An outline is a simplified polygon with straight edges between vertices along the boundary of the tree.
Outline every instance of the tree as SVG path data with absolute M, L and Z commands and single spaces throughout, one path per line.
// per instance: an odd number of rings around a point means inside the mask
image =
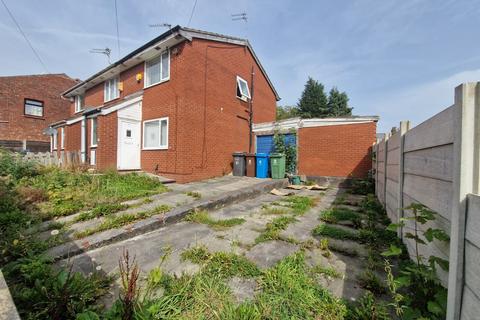
M 353 108 L 348 107 L 348 103 L 349 99 L 346 92 L 341 92 L 334 86 L 330 91 L 327 106 L 329 112 L 329 116 L 336 117 L 346 116 L 350 116 Z
M 291 118 L 298 116 L 298 111 L 296 107 L 294 106 L 277 106 L 276 119 L 277 121 L 280 120 Z
M 322 84 L 310 77 L 309 77 L 305 85 L 305 87 L 301 97 L 297 105 L 298 115 L 303 118 L 325 117 L 328 116 L 328 110 L 327 105 L 328 101 L 324 91 L 324 87 Z

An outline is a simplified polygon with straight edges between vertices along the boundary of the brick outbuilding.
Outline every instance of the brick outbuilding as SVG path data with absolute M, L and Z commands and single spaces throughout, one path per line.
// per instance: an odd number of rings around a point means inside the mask
M 373 144 L 376 140 L 376 125 L 379 118 L 375 116 L 356 116 L 346 118 L 290 119 L 274 122 L 255 124 L 253 130 L 256 136 L 257 151 L 269 153 L 273 147 L 270 142 L 275 132 L 289 136 L 288 141 L 297 145 L 297 166 L 298 174 L 313 177 L 338 177 L 365 178 L 372 167 L 371 152 Z
M 78 82 L 64 74 L 40 74 L 38 75 L 29 75 L 0 77 L 0 146 L 15 150 L 46 151 L 50 150 L 50 137 L 43 132 L 51 123 L 65 118 L 69 116 L 70 101 L 61 97 L 61 93 Z
M 249 42 L 243 39 L 176 26 L 84 81 L 63 92 L 64 97 L 71 100 L 70 118 L 51 124 L 60 157 L 67 152 L 78 152 L 82 162 L 100 170 L 112 168 L 119 170 L 142 170 L 184 182 L 224 175 L 232 171 L 232 153 L 239 150 L 244 151 L 253 150 L 254 144 L 250 128 L 253 124 L 275 120 L 277 93 Z

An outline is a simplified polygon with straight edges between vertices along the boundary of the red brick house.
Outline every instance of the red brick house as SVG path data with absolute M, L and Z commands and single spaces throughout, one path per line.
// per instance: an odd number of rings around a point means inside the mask
M 29 75 L 0 77 L 0 146 L 13 150 L 46 151 L 50 151 L 50 137 L 43 132 L 51 123 L 65 118 L 69 116 L 69 112 L 70 102 L 61 97 L 62 92 L 76 84 L 76 80 L 73 79 L 64 74 L 43 74 L 39 75 Z
M 379 119 L 377 116 L 353 116 L 344 118 L 322 118 L 306 119 L 294 118 L 275 122 L 259 123 L 254 125 L 256 152 L 269 153 L 273 150 L 273 134 L 277 132 L 285 135 L 287 144 L 296 144 L 297 152 L 297 166 L 298 174 L 305 175 L 312 178 L 327 177 L 340 177 L 365 178 L 372 167 L 372 160 L 371 156 L 372 146 L 376 140 L 376 126 Z
M 232 169 L 232 152 L 253 150 L 253 136 L 250 129 L 253 124 L 275 120 L 276 104 L 279 97 L 249 42 L 243 39 L 176 26 L 87 79 L 65 91 L 62 96 L 71 100 L 70 117 L 50 125 L 55 132 L 53 140 L 57 142 L 57 152 L 79 151 L 83 162 L 101 170 L 111 168 L 122 170 L 142 170 L 184 182 L 228 174 Z

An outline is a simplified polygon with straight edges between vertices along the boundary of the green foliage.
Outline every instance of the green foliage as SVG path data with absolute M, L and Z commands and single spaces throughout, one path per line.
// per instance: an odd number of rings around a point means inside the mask
M 345 319 L 348 320 L 390 320 L 391 318 L 385 303 L 376 301 L 375 296 L 368 290 L 358 301 L 358 305 L 350 305 L 347 315 Z
M 269 215 L 283 215 L 288 213 L 287 209 L 283 208 L 273 207 L 267 206 L 262 208 L 262 214 Z
M 77 315 L 87 309 L 96 309 L 95 305 L 96 299 L 106 292 L 111 280 L 96 273 L 86 277 L 78 273 L 63 269 L 57 271 L 52 268 L 49 260 L 37 257 L 30 258 L 21 258 L 4 268 L 5 276 L 8 282 L 14 300 L 21 316 L 30 319 L 75 319 Z
M 76 221 L 84 221 L 93 219 L 99 217 L 103 216 L 107 216 L 119 211 L 127 209 L 128 207 L 127 205 L 123 205 L 118 203 L 101 203 L 91 210 L 84 212 L 81 213 L 76 219 Z
M 427 265 L 424 261 L 424 257 L 419 254 L 419 245 L 426 245 L 434 241 L 449 242 L 449 237 L 443 230 L 430 227 L 423 232 L 420 231 L 419 224 L 424 225 L 436 219 L 436 213 L 428 208 L 421 204 L 413 203 L 405 209 L 405 217 L 401 219 L 400 223 L 390 225 L 389 228 L 394 229 L 403 227 L 408 222 L 413 222 L 413 233 L 409 232 L 405 233 L 406 237 L 413 240 L 415 244 L 415 255 L 416 259 L 415 263 L 411 262 L 401 269 L 399 277 L 395 278 L 391 276 L 389 287 L 394 300 L 397 313 L 403 314 L 403 319 L 416 319 L 422 317 L 435 320 L 445 318 L 446 311 L 447 293 L 446 289 L 442 286 L 437 276 L 436 267 L 438 264 L 444 270 L 448 271 L 448 262 L 441 258 L 434 256 L 429 257 Z M 400 249 L 392 246 L 382 254 L 387 257 L 393 257 L 402 253 Z M 398 293 L 398 289 L 406 290 L 409 294 L 404 296 Z M 385 260 L 386 270 L 391 269 L 389 261 Z
M 261 290 L 257 297 L 256 303 L 259 307 L 262 319 L 322 319 L 326 320 L 343 319 L 346 312 L 346 307 L 339 299 L 335 298 L 326 290 L 316 285 L 314 280 L 308 274 L 308 270 L 305 265 L 303 254 L 298 253 L 284 259 L 273 268 L 266 271 L 259 281 Z
M 343 277 L 343 274 L 336 270 L 334 267 L 330 266 L 317 265 L 312 268 L 312 272 L 320 274 L 323 274 L 332 278 L 338 278 L 338 279 Z
M 90 209 L 94 208 L 100 204 L 109 203 L 116 203 L 127 200 L 159 193 L 166 191 L 166 188 L 157 180 L 141 174 L 132 173 L 128 174 L 120 174 L 114 171 L 110 171 L 100 175 L 93 175 L 79 171 L 69 171 L 54 167 L 42 168 L 37 176 L 21 178 L 20 186 L 27 186 L 42 190 L 47 194 L 48 202 L 42 203 L 41 210 L 46 218 L 54 216 L 60 216 L 69 215 L 83 209 Z
M 187 193 L 185 194 L 191 197 L 192 197 L 197 200 L 202 198 L 201 194 L 198 192 L 192 191 L 185 192 Z
M 287 173 L 293 174 L 296 172 L 297 160 L 297 149 L 295 144 L 287 146 L 285 142 L 285 138 L 283 134 L 279 134 L 278 132 L 275 132 L 274 137 L 274 148 L 276 153 L 280 153 L 285 155 L 285 169 Z
M 375 190 L 375 184 L 373 179 L 353 179 L 351 182 L 351 193 L 361 195 L 374 194 Z
M 361 287 L 370 291 L 376 294 L 381 294 L 385 292 L 385 287 L 380 279 L 373 271 L 369 270 L 366 270 L 360 274 L 357 279 Z
M 351 221 L 357 228 L 361 226 L 361 216 L 356 212 L 347 208 L 343 208 L 336 207 L 328 209 L 322 212 L 320 218 L 324 221 L 330 223 L 337 223 L 343 221 Z
M 315 205 L 315 199 L 312 198 L 307 196 L 301 196 L 293 195 L 285 198 L 284 201 L 288 202 L 288 207 L 292 209 L 293 213 L 297 215 L 301 215 L 308 211 L 309 209 Z
M 0 176 L 5 177 L 9 177 L 16 181 L 20 180 L 21 178 L 28 177 L 32 177 L 38 175 L 38 170 L 37 166 L 34 162 L 21 159 L 20 156 L 16 156 L 11 152 L 0 148 Z
M 318 236 L 330 237 L 331 238 L 343 240 L 353 240 L 355 241 L 360 240 L 360 235 L 352 231 L 342 229 L 332 225 L 324 224 L 320 224 L 312 231 L 313 235 Z
M 348 104 L 349 99 L 346 92 L 340 92 L 335 86 L 330 90 L 327 105 L 328 111 L 329 109 L 330 116 L 334 117 L 351 116 L 352 108 L 349 107 Z
M 326 95 L 324 91 L 324 87 L 322 84 L 310 77 L 309 77 L 305 85 L 305 87 L 297 106 L 299 116 L 303 118 L 328 117 L 329 113 L 328 106 L 327 107 L 328 100 Z
M 293 118 L 298 116 L 298 111 L 296 107 L 294 106 L 277 106 L 276 111 L 276 119 L 277 121 L 286 119 Z
M 232 227 L 236 225 L 243 224 L 246 220 L 242 218 L 238 218 L 224 219 L 218 220 L 211 218 L 208 212 L 204 210 L 197 210 L 189 214 L 185 219 L 187 221 L 205 224 L 217 230 L 220 230 Z
M 288 225 L 297 220 L 293 217 L 289 216 L 284 216 L 273 219 L 274 220 L 266 224 L 266 229 L 255 239 L 255 243 L 259 243 L 271 240 L 278 240 L 280 236 L 280 231 L 286 229 Z

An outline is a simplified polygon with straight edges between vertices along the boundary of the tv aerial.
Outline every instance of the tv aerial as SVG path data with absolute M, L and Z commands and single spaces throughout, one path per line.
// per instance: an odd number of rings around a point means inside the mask
M 246 12 L 242 12 L 244 13 L 231 14 L 232 20 L 233 21 L 238 21 L 242 20 L 246 22 L 247 22 L 248 19 L 247 14 Z
M 111 49 L 107 47 L 104 49 L 92 49 L 88 52 L 93 53 L 102 54 L 106 56 L 108 61 L 108 64 L 111 64 L 110 57 L 111 53 Z

